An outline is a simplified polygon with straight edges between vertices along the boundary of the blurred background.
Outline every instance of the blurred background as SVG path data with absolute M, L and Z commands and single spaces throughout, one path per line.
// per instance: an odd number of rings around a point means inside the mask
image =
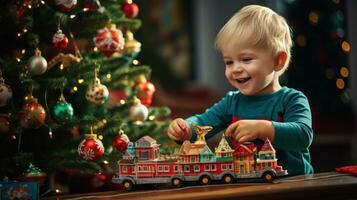
M 316 172 L 330 171 L 339 166 L 357 163 L 357 136 L 355 128 L 356 116 L 357 91 L 351 89 L 357 87 L 357 71 L 352 67 L 357 65 L 357 53 L 352 46 L 357 44 L 356 34 L 356 18 L 357 2 L 350 0 L 318 0 L 314 1 L 300 0 L 281 0 L 251 1 L 223 0 L 219 1 L 211 0 L 152 0 L 148 1 L 136 1 L 141 8 L 139 17 L 143 22 L 142 27 L 136 34 L 139 41 L 143 44 L 142 51 L 139 57 L 152 67 L 153 71 L 152 77 L 158 89 L 153 103 L 170 107 L 172 111 L 172 118 L 179 117 L 186 117 L 202 112 L 218 100 L 228 91 L 233 89 L 226 80 L 224 76 L 224 64 L 220 54 L 214 47 L 215 37 L 219 30 L 230 17 L 243 6 L 250 4 L 257 4 L 269 7 L 285 17 L 292 28 L 294 45 L 292 52 L 292 62 L 288 70 L 281 78 L 281 84 L 303 91 L 309 98 L 313 116 L 313 125 L 315 136 L 311 147 L 312 161 Z

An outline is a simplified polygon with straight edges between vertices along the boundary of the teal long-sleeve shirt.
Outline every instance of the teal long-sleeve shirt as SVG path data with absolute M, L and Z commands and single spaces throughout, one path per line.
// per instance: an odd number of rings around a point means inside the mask
M 278 159 L 278 163 L 288 170 L 289 175 L 304 174 L 308 174 L 313 173 L 313 168 L 310 162 L 309 146 L 311 145 L 313 138 L 312 122 L 310 106 L 306 97 L 303 93 L 294 89 L 286 87 L 282 87 L 278 92 L 263 96 L 245 96 L 238 91 L 228 92 L 225 97 L 201 114 L 190 117 L 185 121 L 189 124 L 208 125 L 213 126 L 213 130 L 206 135 L 206 139 L 208 139 L 220 131 L 228 127 L 232 122 L 243 119 L 262 119 L 272 121 L 275 131 L 275 136 L 272 144 L 276 150 L 276 155 Z M 195 141 L 197 136 L 193 131 L 191 141 Z

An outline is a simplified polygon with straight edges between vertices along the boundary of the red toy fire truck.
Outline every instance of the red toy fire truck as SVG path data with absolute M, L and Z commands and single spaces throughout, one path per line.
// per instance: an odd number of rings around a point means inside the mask
M 118 161 L 119 169 L 119 173 L 111 180 L 115 183 L 123 184 L 125 190 L 132 190 L 133 186 L 139 184 L 150 184 L 169 183 L 174 187 L 180 187 L 185 181 L 197 181 L 203 184 L 210 184 L 212 180 L 220 180 L 226 183 L 232 183 L 234 180 L 244 178 L 261 178 L 266 181 L 271 182 L 275 177 L 280 176 L 287 175 L 287 171 L 277 164 L 275 150 L 267 138 L 262 146 L 257 146 L 252 143 L 238 144 L 233 150 L 223 134 L 222 138 L 217 147 L 213 151 L 206 145 L 204 135 L 213 128 L 209 126 L 194 126 L 198 137 L 197 142 L 192 143 L 188 140 L 183 143 L 179 151 L 178 155 L 166 156 L 160 155 L 159 148 L 159 144 L 152 138 L 148 136 L 144 136 L 129 146 L 122 159 Z

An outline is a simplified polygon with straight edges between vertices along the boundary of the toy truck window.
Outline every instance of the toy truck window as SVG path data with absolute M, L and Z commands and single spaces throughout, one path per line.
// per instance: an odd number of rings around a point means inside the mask
M 167 172 L 169 172 L 169 166 L 167 165 L 164 166 L 164 171 Z
M 176 164 L 174 167 L 174 172 L 178 172 L 179 170 L 179 168 Z
M 210 171 L 210 166 L 209 165 L 205 165 L 205 171 Z
M 193 155 L 191 158 L 191 162 L 195 162 L 195 157 Z
M 184 171 L 187 172 L 191 171 L 190 170 L 190 166 L 189 165 L 185 165 L 184 167 Z
M 200 166 L 198 165 L 194 165 L 194 171 L 196 172 L 200 171 Z

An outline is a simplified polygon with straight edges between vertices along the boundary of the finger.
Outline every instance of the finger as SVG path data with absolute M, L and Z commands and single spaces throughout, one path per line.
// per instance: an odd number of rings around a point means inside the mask
M 188 128 L 187 129 L 187 124 L 186 123 L 183 119 L 179 119 L 178 121 L 177 119 L 177 124 L 180 128 L 182 131 L 186 133 Z
M 173 139 L 171 140 L 179 141 L 179 138 L 171 133 L 168 133 L 169 138 Z
M 239 143 L 243 143 L 251 141 L 251 137 L 247 135 L 243 136 L 238 140 Z
M 173 132 L 175 132 L 177 135 L 181 135 L 185 132 L 183 131 L 182 131 L 181 127 L 177 124 L 179 123 L 174 123 L 172 126 Z
M 179 138 L 179 133 L 178 135 L 172 127 L 172 125 L 170 125 L 167 131 L 167 134 L 171 139 L 176 138 L 176 139 Z
M 226 135 L 232 137 L 233 137 L 236 130 L 238 126 L 238 123 L 234 123 L 229 126 L 228 127 L 226 130 Z

